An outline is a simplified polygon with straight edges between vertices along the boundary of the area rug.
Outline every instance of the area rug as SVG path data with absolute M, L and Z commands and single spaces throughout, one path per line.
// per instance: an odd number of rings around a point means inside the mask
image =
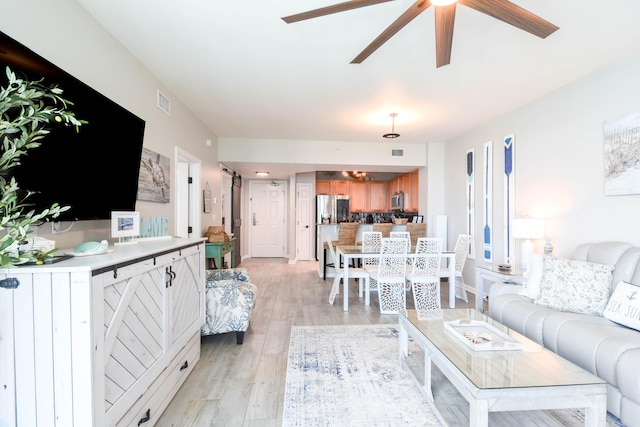
M 351 426 L 444 426 L 433 407 L 415 383 L 399 364 L 398 347 L 399 331 L 397 325 L 357 325 L 353 326 L 293 326 L 290 340 L 284 400 L 283 426 Z M 584 419 L 580 410 L 558 410 L 548 412 L 560 426 L 583 426 Z M 620 426 L 611 416 L 607 418 L 607 427 Z M 492 414 L 498 416 L 504 413 Z

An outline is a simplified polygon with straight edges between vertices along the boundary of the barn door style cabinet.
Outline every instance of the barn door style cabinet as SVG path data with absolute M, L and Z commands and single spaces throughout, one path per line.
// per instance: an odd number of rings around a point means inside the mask
M 190 372 L 200 357 L 200 328 L 204 321 L 204 296 L 205 242 L 200 239 L 169 239 L 119 246 L 110 254 L 80 257 L 49 265 L 0 270 L 0 278 L 15 277 L 21 283 L 16 289 L 0 289 L 0 425 L 13 426 L 39 425 L 72 427 L 89 426 L 153 426 Z

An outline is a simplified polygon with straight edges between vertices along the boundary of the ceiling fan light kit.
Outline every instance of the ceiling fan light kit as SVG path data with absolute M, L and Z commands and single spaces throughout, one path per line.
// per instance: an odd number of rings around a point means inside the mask
M 394 121 L 396 116 L 397 118 L 397 113 L 391 113 L 390 116 L 392 119 L 392 126 L 391 131 L 390 133 L 382 134 L 383 138 L 392 139 L 394 139 L 400 136 L 400 134 L 396 133 L 394 127 Z
M 362 62 L 416 17 L 433 5 L 435 10 L 436 68 L 450 64 L 456 7 L 459 4 L 470 8 L 520 29 L 543 39 L 549 36 L 559 28 L 553 24 L 517 5 L 507 0 L 417 0 L 353 59 L 351 63 L 358 64 Z M 287 23 L 291 23 L 386 2 L 391 0 L 353 0 L 281 18 Z

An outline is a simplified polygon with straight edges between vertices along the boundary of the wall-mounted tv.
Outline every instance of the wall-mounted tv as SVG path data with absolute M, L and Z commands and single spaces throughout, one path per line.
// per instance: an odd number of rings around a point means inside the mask
M 20 188 L 37 192 L 27 200 L 38 211 L 50 207 L 53 202 L 72 207 L 60 215 L 59 220 L 94 220 L 109 219 L 112 211 L 135 211 L 135 207 L 145 126 L 146 122 L 5 34 L 0 31 L 0 82 L 3 87 L 7 82 L 5 69 L 7 65 L 20 77 L 35 80 L 44 78 L 43 85 L 56 84 L 64 91 L 62 97 L 74 103 L 71 109 L 77 117 L 89 122 L 79 128 L 79 133 L 75 128 L 52 124 L 50 134 L 43 139 L 41 146 L 28 152 L 21 160 L 21 165 L 11 170 Z

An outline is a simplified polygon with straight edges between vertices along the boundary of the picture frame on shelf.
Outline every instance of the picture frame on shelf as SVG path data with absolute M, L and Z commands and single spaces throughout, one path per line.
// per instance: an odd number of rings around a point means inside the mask
M 424 216 L 422 215 L 415 215 L 414 217 L 413 215 L 412 222 L 415 223 L 423 223 L 424 219 Z
M 140 236 L 140 216 L 139 212 L 127 211 L 112 211 L 111 216 L 111 237 L 120 239 L 116 244 L 135 243 L 137 242 L 133 239 Z

